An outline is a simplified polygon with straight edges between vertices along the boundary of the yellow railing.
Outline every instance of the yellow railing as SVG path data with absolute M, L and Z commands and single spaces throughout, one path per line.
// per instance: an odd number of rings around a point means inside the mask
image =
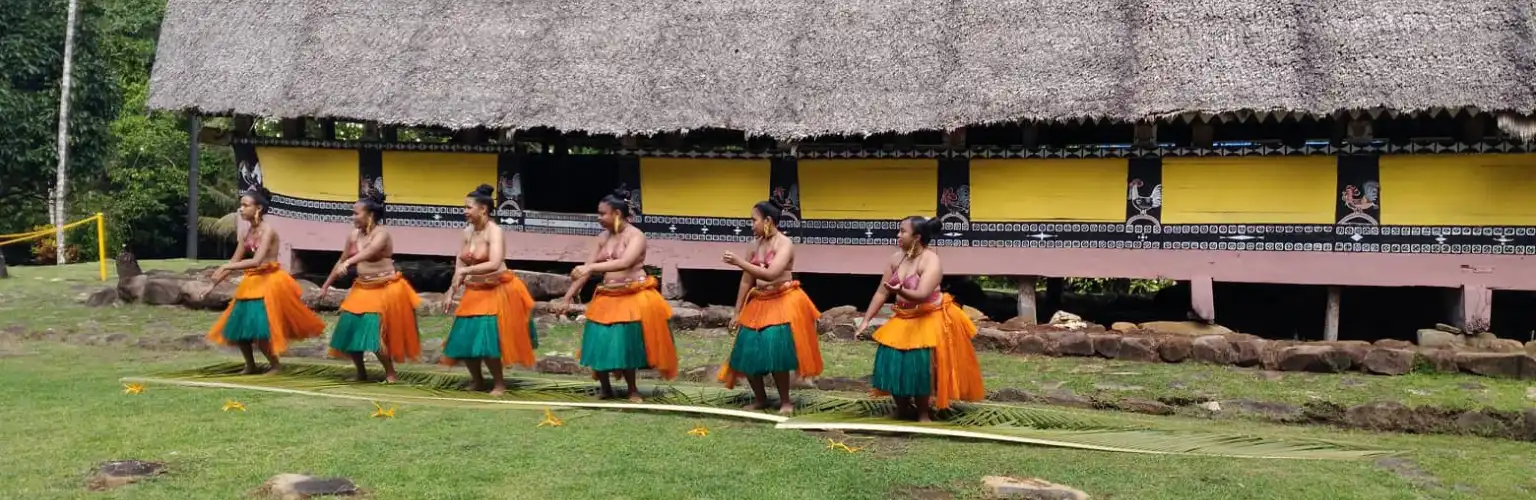
M 102 213 L 97 213 L 91 217 L 65 225 L 63 229 L 68 230 L 87 223 L 95 222 L 97 233 L 99 268 L 99 274 L 102 281 L 107 281 L 105 217 Z M 23 242 L 54 235 L 57 230 L 51 226 L 34 232 L 10 234 L 0 234 L 0 247 L 15 243 Z

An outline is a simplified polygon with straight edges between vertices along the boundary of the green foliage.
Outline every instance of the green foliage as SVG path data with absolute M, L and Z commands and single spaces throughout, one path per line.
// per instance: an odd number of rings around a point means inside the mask
M 13 232 L 27 226 L 46 222 L 46 201 L 56 177 L 58 108 L 68 2 L 61 0 L 0 0 L 0 91 L 0 204 L 7 216 L 0 219 L 0 233 Z M 72 190 L 86 191 L 101 180 L 115 144 L 109 125 L 122 107 L 117 82 L 118 67 L 114 65 L 109 51 L 111 30 L 101 2 L 80 2 L 72 75 L 74 79 L 71 99 L 69 173 Z
M 1128 295 L 1149 296 L 1162 289 L 1174 285 L 1174 280 L 1158 279 L 1149 280 L 1118 278 L 1064 278 L 1064 291 L 1082 295 Z M 1016 284 L 1007 276 L 979 276 L 974 279 L 985 289 L 998 290 L 1016 290 Z M 1046 288 L 1046 280 L 1038 280 L 1036 286 L 1037 292 L 1044 292 Z

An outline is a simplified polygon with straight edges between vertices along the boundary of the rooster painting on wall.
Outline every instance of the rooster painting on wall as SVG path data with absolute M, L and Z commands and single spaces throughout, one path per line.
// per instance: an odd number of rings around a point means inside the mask
M 1338 220 L 1337 224 L 1354 224 L 1379 225 L 1378 220 L 1367 212 L 1374 209 L 1379 209 L 1380 191 L 1380 184 L 1375 181 L 1366 181 L 1358 188 L 1354 185 L 1346 185 L 1341 192 L 1341 200 L 1351 212 Z
M 1131 179 L 1128 184 L 1128 201 L 1131 207 L 1139 213 L 1128 218 L 1125 224 L 1132 225 L 1138 222 L 1148 222 L 1154 226 L 1161 226 L 1160 219 L 1155 215 L 1148 213 L 1153 210 L 1161 207 L 1161 184 L 1154 185 L 1149 196 L 1142 196 L 1141 189 L 1145 183 L 1140 179 Z

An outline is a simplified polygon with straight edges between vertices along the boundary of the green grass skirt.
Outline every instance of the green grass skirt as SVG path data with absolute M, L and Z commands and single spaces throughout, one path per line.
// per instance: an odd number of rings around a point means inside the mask
M 330 338 L 329 347 L 338 351 L 353 353 L 358 352 L 379 352 L 382 348 L 381 334 L 382 328 L 381 316 L 377 313 L 366 313 L 360 314 L 342 311 L 339 318 L 337 325 Z
M 900 350 L 881 345 L 877 348 L 871 384 L 875 388 L 898 397 L 906 397 L 929 396 L 933 391 L 933 379 L 932 348 L 926 348 L 907 350 Z
M 490 358 L 500 358 L 501 354 L 497 316 L 492 315 L 455 317 L 449 334 L 443 348 L 442 356 L 453 359 Z M 538 337 L 534 321 L 530 317 L 528 327 L 532 347 L 536 349 L 539 347 Z
M 732 370 L 750 376 L 759 376 L 775 372 L 786 372 L 798 370 L 798 361 L 791 327 L 787 324 L 771 325 L 762 331 L 740 326 L 729 359 L 729 364 Z
M 639 321 L 619 323 L 608 325 L 588 321 L 584 327 L 581 344 L 580 365 L 600 372 L 644 368 L 648 366 L 642 325 Z
M 235 301 L 223 330 L 222 335 L 227 342 L 251 342 L 262 341 L 270 339 L 270 327 L 263 299 L 241 299 Z

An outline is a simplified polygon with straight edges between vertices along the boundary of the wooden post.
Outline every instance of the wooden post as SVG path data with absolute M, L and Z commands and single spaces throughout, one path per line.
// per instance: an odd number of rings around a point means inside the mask
M 664 298 L 670 300 L 681 300 L 685 294 L 685 290 L 680 279 L 680 272 L 676 265 L 668 264 L 662 266 L 661 273 L 662 293 Z
M 1191 279 L 1191 311 L 1193 319 L 1209 323 L 1214 323 L 1216 318 L 1214 303 L 1213 280 L 1208 276 L 1198 276 Z
M 9 278 L 8 271 L 7 269 L 3 252 L 0 252 L 0 279 L 5 279 Z
M 281 137 L 284 139 L 301 139 L 305 137 L 305 123 L 303 119 L 284 118 L 280 120 Z
M 1470 144 L 1476 144 L 1482 142 L 1486 134 L 1486 128 L 1483 114 L 1470 114 L 1461 119 L 1461 126 L 1460 142 Z
M 362 140 L 372 142 L 376 142 L 380 140 L 382 136 L 382 131 L 378 122 L 363 122 L 363 131 Z
M 966 136 L 966 130 L 963 126 L 953 130 L 944 132 L 943 137 L 943 141 L 946 148 L 953 150 L 965 150 L 967 145 Z
M 1456 324 L 1468 335 L 1491 331 L 1492 290 L 1482 285 L 1464 284 L 1461 290 L 1461 299 L 1457 304 L 1457 313 Z
M 232 132 L 233 137 L 244 138 L 254 136 L 254 118 L 248 115 L 235 115 L 232 120 L 233 129 Z
M 381 126 L 382 142 L 391 143 L 398 142 L 398 127 L 394 126 Z
M 325 140 L 336 140 L 336 123 L 334 119 L 327 118 L 319 121 L 321 132 L 321 138 Z
M 1014 278 L 1018 289 L 1017 298 L 1017 314 L 1025 324 L 1032 325 L 1038 323 L 1038 310 L 1036 298 L 1036 286 L 1038 278 L 1034 276 L 1018 276 Z
M 1157 124 L 1154 122 L 1139 122 L 1134 125 L 1133 138 L 1133 147 L 1150 148 L 1157 147 Z
M 1022 135 L 1021 139 L 1023 147 L 1028 148 L 1036 148 L 1039 144 L 1039 126 L 1034 122 L 1026 122 L 1022 124 Z
M 1192 123 L 1191 146 L 1197 148 L 1210 148 L 1214 146 L 1214 126 L 1207 122 L 1197 120 Z
M 1338 336 L 1340 313 L 1341 287 L 1337 286 L 1329 286 L 1327 289 L 1327 303 L 1325 316 L 1324 335 L 1324 341 L 1338 341 Z

